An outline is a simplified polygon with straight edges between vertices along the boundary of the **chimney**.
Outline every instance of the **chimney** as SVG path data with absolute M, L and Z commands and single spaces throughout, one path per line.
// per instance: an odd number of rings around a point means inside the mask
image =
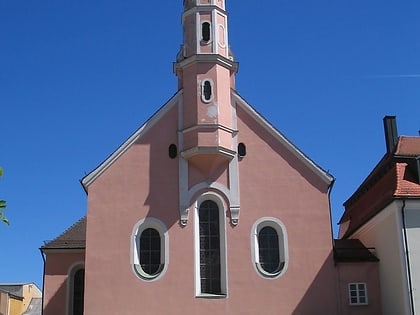
M 388 154 L 392 153 L 398 141 L 398 135 L 396 121 L 396 116 L 385 116 L 383 120 L 384 121 L 385 141 L 386 139 L 387 152 Z

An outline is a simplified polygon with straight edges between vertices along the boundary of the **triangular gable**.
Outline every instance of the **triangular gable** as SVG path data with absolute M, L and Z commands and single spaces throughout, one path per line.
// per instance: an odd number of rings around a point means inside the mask
M 235 91 L 233 89 L 232 94 L 233 100 L 252 117 L 267 131 L 287 149 L 295 156 L 324 182 L 327 184 L 331 184 L 334 180 L 334 177 L 326 171 L 324 170 L 313 161 L 300 150 L 278 130 L 267 120 L 259 113 L 245 100 Z
M 182 95 L 182 90 L 180 90 L 159 109 L 138 129 L 122 144 L 107 158 L 97 167 L 83 178 L 82 178 L 81 182 L 86 192 L 87 192 L 88 186 L 97 178 L 125 152 L 153 126 L 174 106 L 178 103 L 179 100 Z

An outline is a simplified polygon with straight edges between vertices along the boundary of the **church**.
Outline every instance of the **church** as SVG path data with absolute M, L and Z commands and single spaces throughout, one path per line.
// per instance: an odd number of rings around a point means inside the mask
M 197 314 L 303 314 L 346 314 L 369 315 L 382 314 L 379 280 L 379 259 L 359 239 L 347 237 L 334 241 L 331 224 L 330 194 L 335 178 L 303 153 L 239 94 L 234 85 L 238 64 L 229 48 L 228 19 L 225 0 L 184 0 L 184 10 L 182 16 L 183 42 L 172 68 L 179 81 L 176 93 L 107 158 L 81 180 L 87 199 L 86 216 L 56 238 L 41 247 L 45 260 L 43 298 L 43 315 L 113 315 L 150 314 L 156 315 Z

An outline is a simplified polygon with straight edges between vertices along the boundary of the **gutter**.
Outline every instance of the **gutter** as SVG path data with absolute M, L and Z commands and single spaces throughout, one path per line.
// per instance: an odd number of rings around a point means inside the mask
M 410 307 L 411 314 L 413 315 L 415 314 L 414 305 L 413 288 L 411 276 L 410 258 L 409 255 L 408 242 L 406 226 L 405 215 L 406 199 L 402 199 L 403 203 L 401 210 L 402 217 L 403 231 L 404 242 L 405 250 L 405 254 L 407 267 L 408 283 L 409 287 Z
M 44 313 L 44 305 L 45 287 L 45 277 L 46 265 L 46 261 L 42 248 L 39 249 L 43 260 L 43 270 L 42 287 L 42 291 L 41 308 L 41 315 L 45 314 Z

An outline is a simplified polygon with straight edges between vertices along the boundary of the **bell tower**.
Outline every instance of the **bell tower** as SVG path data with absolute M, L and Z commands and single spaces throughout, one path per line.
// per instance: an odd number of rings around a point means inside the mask
M 174 72 L 178 78 L 178 88 L 182 93 L 182 105 L 179 114 L 179 149 L 181 157 L 180 166 L 180 173 L 182 178 L 187 178 L 191 170 L 195 170 L 203 175 L 203 181 L 210 181 L 212 169 L 225 169 L 229 174 L 229 187 L 226 187 L 230 194 L 232 189 L 238 192 L 237 174 L 238 162 L 236 153 L 237 149 L 236 111 L 231 100 L 231 90 L 235 88 L 235 78 L 238 68 L 238 64 L 234 59 L 229 47 L 228 32 L 228 15 L 225 9 L 225 0 L 184 0 L 184 11 L 182 15 L 183 41 L 174 66 Z M 186 224 L 188 215 L 187 195 L 191 193 L 190 188 L 192 184 L 188 182 L 180 183 L 181 217 L 181 222 Z M 238 193 L 234 193 L 234 200 L 230 207 L 233 214 L 239 207 Z
M 225 8 L 225 0 L 184 0 L 184 11 L 182 16 L 183 34 L 183 42 L 174 67 L 174 71 L 178 78 L 178 88 L 183 90 L 183 121 L 182 126 L 183 144 L 180 151 L 185 159 L 196 158 L 200 155 L 214 154 L 231 160 L 235 153 L 232 142 L 234 131 L 232 120 L 231 91 L 234 87 L 234 78 L 239 65 L 234 61 L 229 49 L 227 15 Z

